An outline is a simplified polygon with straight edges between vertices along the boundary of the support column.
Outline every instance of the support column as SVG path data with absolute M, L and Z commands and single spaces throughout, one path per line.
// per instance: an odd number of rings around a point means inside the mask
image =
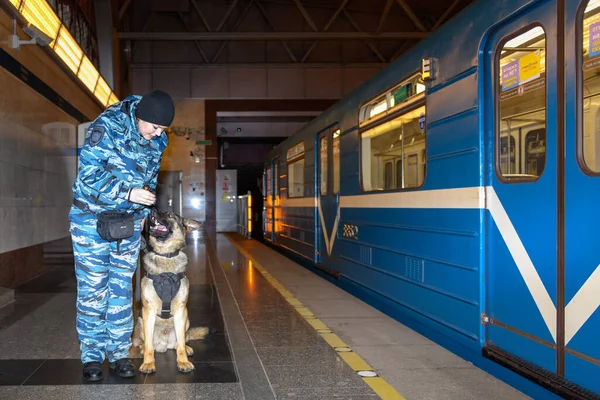
M 115 90 L 113 63 L 113 25 L 110 0 L 94 0 L 94 11 L 95 15 L 99 56 L 99 68 L 101 74 L 113 91 Z
M 205 103 L 205 140 L 212 140 L 212 145 L 206 146 L 205 161 L 205 224 L 208 231 L 216 229 L 216 172 L 218 165 L 217 114 L 217 112 L 222 106 L 220 102 L 207 100 Z

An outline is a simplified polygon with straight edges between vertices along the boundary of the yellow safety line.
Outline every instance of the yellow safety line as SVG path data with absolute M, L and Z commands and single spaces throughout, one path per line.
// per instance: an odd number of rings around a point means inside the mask
M 279 282 L 247 251 L 227 234 L 227 238 L 243 256 L 252 261 L 252 266 L 262 274 L 263 276 L 286 300 L 321 336 L 354 371 L 373 371 L 372 367 L 367 363 L 334 333 L 306 307 L 290 292 Z M 378 375 L 374 377 L 361 377 L 365 383 L 369 385 L 382 400 L 405 400 L 393 387 Z

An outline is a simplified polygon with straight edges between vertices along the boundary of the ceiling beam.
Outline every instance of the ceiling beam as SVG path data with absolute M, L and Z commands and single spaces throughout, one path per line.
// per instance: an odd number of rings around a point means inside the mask
M 373 44 L 366 40 L 364 40 L 365 45 L 370 48 L 373 53 L 380 59 L 383 64 L 387 61 L 385 59 L 379 51 Z M 343 10 L 344 15 L 346 18 L 357 32 L 361 33 L 362 32 L 359 26 L 358 25 L 351 16 L 346 10 Z
M 405 0 L 396 0 L 397 2 L 403 9 L 411 20 L 415 25 L 416 27 L 422 31 L 426 31 L 425 27 L 423 25 L 420 20 L 414 13 L 410 7 L 406 2 Z
M 148 30 L 151 24 L 155 17 L 156 14 L 153 10 L 145 23 L 142 32 L 144 33 Z M 134 43 L 132 48 L 131 57 L 133 59 L 139 47 L 137 43 Z
M 387 0 L 386 5 L 385 3 L 384 9 L 382 13 L 378 27 L 376 32 L 378 33 L 382 31 L 383 27 L 384 26 L 389 13 L 394 1 L 395 0 Z
M 237 20 L 232 28 L 235 31 L 245 18 L 254 3 L 254 0 L 250 0 L 246 6 L 243 11 L 239 16 Z M 220 55 L 227 45 L 229 41 L 222 41 L 222 42 L 219 48 L 214 55 L 212 59 L 212 63 L 215 63 L 218 59 Z M 216 30 L 219 31 L 222 26 Z M 237 0 L 233 3 L 237 3 Z
M 441 26 L 441 25 L 458 4 L 461 0 L 455 0 L 446 10 L 443 15 L 439 18 L 432 28 L 431 30 L 434 31 Z
M 207 63 L 209 62 L 207 57 L 202 47 L 198 41 L 194 41 L 194 43 L 199 53 L 205 62 Z M 179 19 L 180 19 L 184 26 L 187 31 L 190 32 L 192 31 L 185 20 L 183 15 L 182 12 L 178 12 Z
M 119 32 L 118 36 L 120 40 L 155 41 L 279 41 L 283 40 L 290 41 L 305 41 L 322 40 L 326 41 L 337 40 L 387 40 L 410 39 L 422 39 L 428 36 L 430 32 L 384 32 L 377 34 L 366 32 Z
M 138 69 L 188 69 L 192 68 L 196 69 L 211 68 L 271 68 L 284 69 L 288 68 L 293 69 L 333 68 L 371 68 L 382 69 L 389 64 L 378 63 L 346 63 L 334 62 L 312 63 L 260 63 L 213 63 L 209 64 L 197 63 L 183 63 L 165 62 L 163 63 L 132 63 L 130 67 Z
M 216 31 L 220 31 L 223 27 L 229 18 L 233 10 L 236 6 L 238 2 L 238 0 L 233 0 L 222 19 L 218 26 L 217 25 Z
M 333 11 L 338 7 L 329 1 L 317 0 L 307 1 L 309 0 L 303 0 L 303 6 L 307 9 L 329 10 Z M 349 5 L 345 8 L 350 12 L 357 14 L 381 15 L 381 9 L 370 6 L 363 6 Z M 289 0 L 262 0 L 263 3 L 284 6 L 292 6 Z M 390 17 L 406 17 L 406 13 L 399 10 L 392 9 L 389 14 Z M 434 15 L 430 13 L 418 13 L 422 17 L 432 17 L 438 18 L 439 14 Z
M 295 3 L 299 10 L 310 27 L 317 33 L 318 29 L 316 25 L 300 1 L 301 0 L 294 0 Z
M 334 13 L 325 26 L 323 30 L 324 31 L 328 31 L 331 26 L 336 19 L 337 19 L 339 15 L 346 6 L 349 0 L 343 0 L 339 7 L 338 8 Z M 311 53 L 314 49 L 315 48 L 317 41 L 313 42 L 311 46 L 306 52 L 301 61 L 302 62 L 304 63 L 308 58 Z
M 131 3 L 131 0 L 126 0 L 120 8 L 118 14 L 118 21 L 121 21 L 126 12 L 129 7 Z
M 211 32 L 212 30 L 206 18 L 202 12 L 201 11 L 197 3 L 196 4 L 196 0 L 191 0 L 191 2 L 197 14 L 201 20 L 204 26 L 208 32 Z
M 266 11 L 259 0 L 255 0 L 255 3 L 265 21 L 270 28 L 272 32 L 275 32 L 276 30 L 274 26 L 268 17 L 268 15 Z M 297 58 L 296 57 L 285 41 L 281 41 L 281 43 L 284 48 L 288 54 L 292 62 L 297 62 Z

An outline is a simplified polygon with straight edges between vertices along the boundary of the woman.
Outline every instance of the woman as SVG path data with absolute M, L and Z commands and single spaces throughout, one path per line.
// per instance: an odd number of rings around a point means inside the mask
M 77 282 L 77 331 L 79 336 L 84 378 L 91 382 L 103 379 L 101 365 L 108 357 L 111 371 L 122 377 L 134 377 L 135 371 L 129 353 L 133 326 L 132 309 L 132 277 L 136 269 L 144 220 L 156 198 L 154 193 L 163 152 L 168 142 L 165 130 L 174 120 L 174 102 L 168 94 L 157 90 L 141 97 L 131 96 L 107 108 L 90 126 L 80 155 L 78 176 L 73 186 L 74 200 L 69 215 Z

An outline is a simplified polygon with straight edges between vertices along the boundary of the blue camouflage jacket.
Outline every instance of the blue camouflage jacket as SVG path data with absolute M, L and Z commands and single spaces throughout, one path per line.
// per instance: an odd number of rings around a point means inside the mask
M 78 175 L 73 186 L 74 198 L 88 205 L 89 210 L 96 213 L 109 210 L 133 211 L 140 218 L 146 217 L 150 211 L 148 207 L 127 201 L 128 189 L 149 187 L 154 193 L 163 152 L 168 143 L 167 133 L 163 132 L 159 137 L 149 141 L 143 138 L 139 132 L 134 112 L 141 96 L 130 96 L 122 101 L 108 107 L 88 128 L 84 144 L 80 154 Z

